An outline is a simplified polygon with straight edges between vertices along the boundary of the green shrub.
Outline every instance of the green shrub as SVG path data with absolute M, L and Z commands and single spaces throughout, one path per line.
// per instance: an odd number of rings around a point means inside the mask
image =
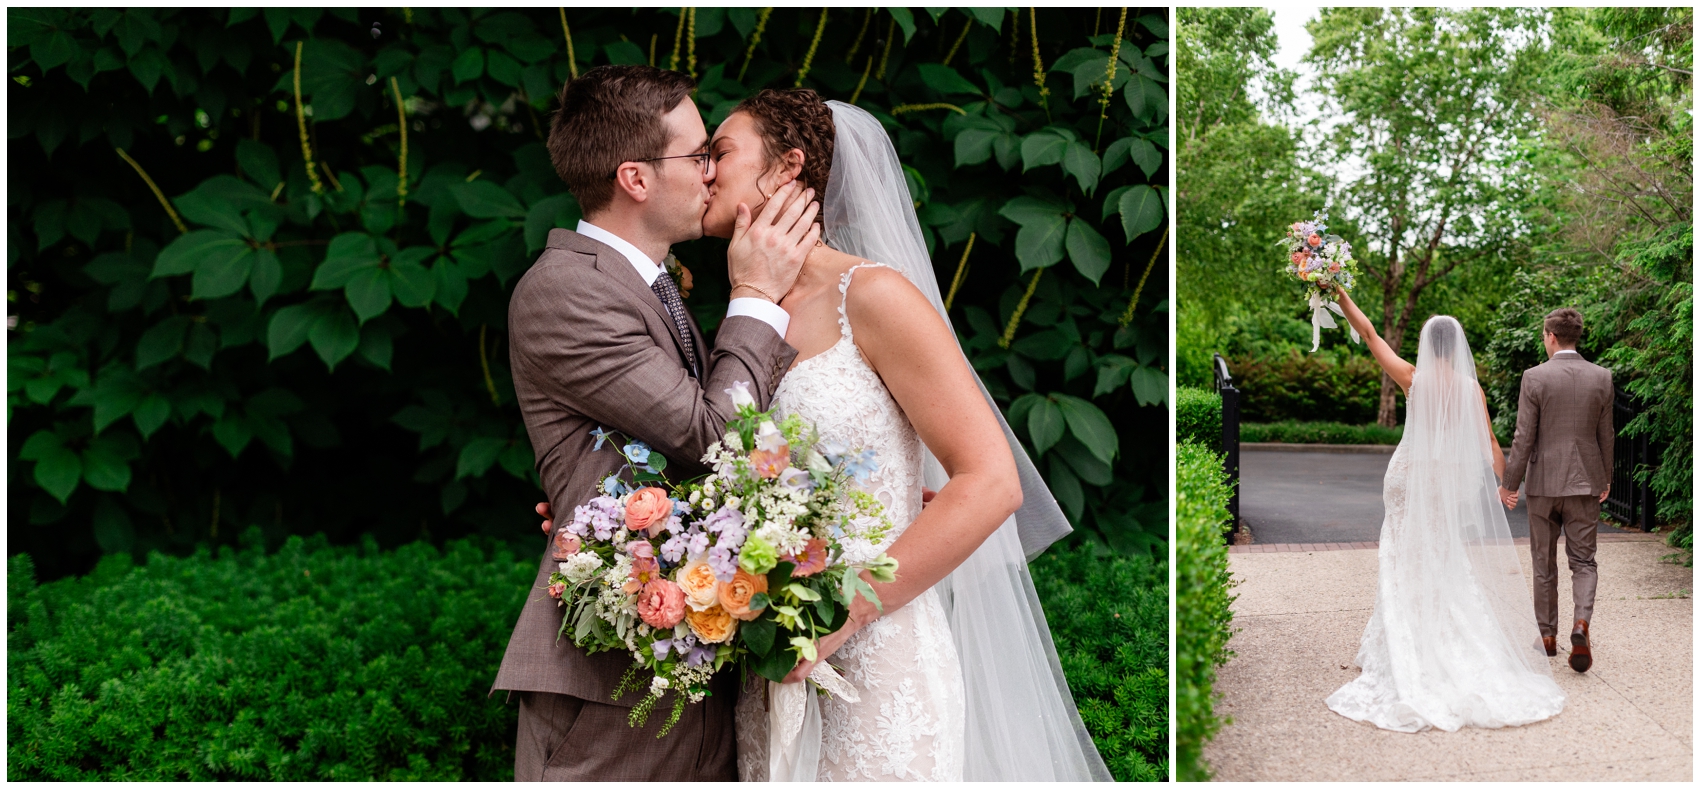
M 1382 372 L 1374 360 L 1365 355 L 1360 345 L 1313 354 L 1294 349 L 1285 353 L 1239 357 L 1228 361 L 1236 386 L 1242 393 L 1241 416 L 1247 421 L 1272 422 L 1287 420 L 1328 421 L 1358 424 L 1376 421 Z
M 1118 781 L 1165 781 L 1168 774 L 1168 615 L 1167 564 L 1144 555 L 1117 556 L 1085 543 L 1071 548 L 1056 547 L 1034 560 L 1030 567 L 1068 682 L 1083 719 L 1107 765 Z
M 1214 391 L 1189 387 L 1176 387 L 1176 442 L 1190 441 L 1214 448 L 1220 448 L 1222 432 L 1222 400 L 1220 395 Z
M 1355 425 L 1332 422 L 1314 422 L 1285 421 L 1273 423 L 1242 423 L 1240 428 L 1241 442 L 1265 442 L 1311 444 L 1375 444 L 1394 445 L 1399 443 L 1402 435 L 1402 425 L 1389 428 L 1375 424 Z
M 1217 453 L 1197 444 L 1183 441 L 1177 445 L 1175 540 L 1176 682 L 1176 739 L 1177 779 L 1183 781 L 1209 780 L 1209 771 L 1202 758 L 1202 748 L 1226 722 L 1215 715 L 1213 689 L 1216 669 L 1232 654 L 1225 648 L 1231 633 L 1231 581 L 1223 532 L 1229 517 L 1227 503 L 1231 493 Z
M 517 707 L 487 696 L 514 620 L 534 577 L 535 563 L 456 540 L 439 550 L 422 541 L 381 553 L 369 539 L 365 548 L 331 547 L 317 537 L 293 537 L 271 556 L 259 548 L 201 550 L 186 559 L 152 553 L 144 566 L 131 567 L 128 554 L 110 554 L 91 575 L 36 586 L 29 556 L 21 554 L 8 560 L 8 780 L 258 780 L 291 781 L 415 780 L 511 781 Z M 243 540 L 257 546 L 257 531 Z
M 200 551 L 183 559 L 153 553 L 144 566 L 132 566 L 128 553 L 108 556 L 91 575 L 36 585 L 29 555 L 15 555 L 8 563 L 8 778 L 12 780 L 511 780 L 516 706 L 486 696 L 518 610 L 533 579 L 534 563 L 458 540 L 440 550 L 420 541 L 392 551 L 328 546 L 324 537 L 291 538 L 271 556 L 256 547 Z M 1061 660 L 1085 721 L 1111 771 L 1121 780 L 1161 780 L 1167 776 L 1167 566 L 1143 554 L 1126 559 L 1081 545 L 1052 549 L 1032 566 Z M 243 541 L 257 547 L 257 531 Z

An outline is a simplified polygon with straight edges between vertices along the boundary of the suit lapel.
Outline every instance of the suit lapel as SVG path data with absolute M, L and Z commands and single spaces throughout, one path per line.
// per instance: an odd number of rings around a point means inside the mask
M 682 365 L 689 367 L 685 361 L 683 339 L 675 323 L 657 295 L 643 281 L 630 261 L 622 254 L 608 245 L 572 231 L 558 228 L 550 232 L 549 245 L 595 256 L 597 268 L 619 283 L 631 294 L 632 298 L 647 306 L 666 326 Z

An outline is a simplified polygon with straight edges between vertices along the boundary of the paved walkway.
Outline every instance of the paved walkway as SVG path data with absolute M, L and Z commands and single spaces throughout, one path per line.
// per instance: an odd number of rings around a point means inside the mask
M 1241 447 L 1241 519 L 1249 526 L 1255 543 L 1345 543 L 1378 541 L 1383 516 L 1382 487 L 1390 453 L 1358 453 L 1276 451 Z M 1528 537 L 1527 508 L 1521 503 L 1506 515 L 1514 537 Z M 1598 533 L 1605 534 L 1619 531 L 1602 523 Z
M 1554 718 L 1524 727 L 1410 734 L 1385 731 L 1341 717 L 1325 707 L 1324 698 L 1359 674 L 1353 662 L 1361 633 L 1373 609 L 1378 563 L 1375 549 L 1356 549 L 1230 553 L 1230 569 L 1238 582 L 1232 648 L 1237 654 L 1219 671 L 1217 713 L 1233 718 L 1204 752 L 1218 780 L 1257 781 L 1374 780 L 1527 780 L 1690 781 L 1693 777 L 1693 569 L 1659 561 L 1672 551 L 1650 534 L 1601 539 L 1597 553 L 1600 575 L 1593 628 L 1595 667 L 1578 675 L 1566 666 L 1567 646 L 1552 661 L 1554 677 L 1569 696 L 1564 712 Z M 1561 560 L 1561 616 L 1568 616 L 1569 578 Z

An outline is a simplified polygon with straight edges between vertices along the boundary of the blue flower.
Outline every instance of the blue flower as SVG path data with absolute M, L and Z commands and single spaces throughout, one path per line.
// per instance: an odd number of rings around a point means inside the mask
M 590 434 L 596 438 L 592 451 L 599 451 L 604 442 L 608 440 L 609 432 L 600 426 L 590 431 Z
M 622 495 L 622 484 L 616 477 L 610 476 L 604 482 L 602 488 L 605 494 L 616 497 Z
M 878 465 L 874 457 L 874 450 L 862 450 L 859 456 L 845 459 L 845 470 L 853 476 L 858 482 L 865 482 L 871 474 L 878 470 Z
M 623 451 L 628 460 L 637 465 L 647 465 L 650 457 L 651 451 L 650 447 L 646 444 L 640 441 L 633 441 L 625 446 Z

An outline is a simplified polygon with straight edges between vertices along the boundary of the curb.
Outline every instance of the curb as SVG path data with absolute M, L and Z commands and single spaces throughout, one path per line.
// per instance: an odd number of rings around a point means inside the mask
M 1378 549 L 1379 543 L 1375 541 L 1363 542 L 1305 543 L 1256 543 L 1248 545 L 1236 545 L 1228 546 L 1228 553 L 1233 554 L 1270 553 L 1307 553 L 1329 551 L 1360 550 L 1369 550 Z M 1606 533 L 1596 535 L 1597 542 L 1662 542 L 1662 535 L 1643 533 Z M 1514 543 L 1519 546 L 1528 546 L 1528 538 L 1514 538 Z
M 1267 442 L 1242 442 L 1239 446 L 1242 451 L 1314 452 L 1321 453 L 1366 454 L 1392 454 L 1398 445 L 1365 444 L 1306 444 Z

